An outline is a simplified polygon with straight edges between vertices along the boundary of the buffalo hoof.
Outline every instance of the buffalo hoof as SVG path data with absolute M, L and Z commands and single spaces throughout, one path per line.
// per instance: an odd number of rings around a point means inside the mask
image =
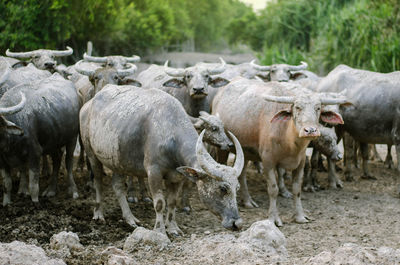
M 277 227 L 282 227 L 283 225 L 283 223 L 279 216 L 272 216 L 267 219 L 274 223 Z
M 56 189 L 49 186 L 42 194 L 43 197 L 54 197 L 56 194 Z
M 395 168 L 394 164 L 392 160 L 386 160 L 384 163 L 385 167 L 386 165 L 388 169 L 394 169 Z
M 25 197 L 29 196 L 30 194 L 28 188 L 22 188 L 20 187 L 17 193 L 17 194 L 22 196 Z
M 354 177 L 352 176 L 350 172 L 345 172 L 344 176 L 345 174 L 345 181 L 350 182 L 354 181 Z
M 306 192 L 315 192 L 316 190 L 314 186 L 310 184 L 307 184 L 307 185 L 303 187 L 303 191 Z
M 177 238 L 175 237 L 183 236 L 184 234 L 181 230 L 177 225 L 170 225 L 167 229 L 167 234 L 172 237 Z
M 152 199 L 148 197 L 144 197 L 143 200 L 145 203 L 149 203 L 149 204 L 153 203 Z
M 361 179 L 370 180 L 377 180 L 377 178 L 371 175 L 363 175 L 362 174 Z
M 258 208 L 259 207 L 257 203 L 251 198 L 249 198 L 249 200 L 243 202 L 245 208 L 250 209 L 254 208 Z
M 136 203 L 134 204 L 138 203 L 138 198 L 136 198 L 138 197 L 128 196 L 127 201 L 130 203 Z
M 187 214 L 190 214 L 191 210 L 192 209 L 188 206 L 186 206 L 182 208 L 182 211 Z
M 293 196 L 293 194 L 286 189 L 283 189 L 279 191 L 279 195 L 285 198 L 292 198 Z
M 102 223 L 105 223 L 105 219 L 103 214 L 102 211 L 94 209 L 93 221 L 94 220 L 95 220 Z
M 330 182 L 329 187 L 333 189 L 342 189 L 343 187 L 343 182 L 341 180 L 337 180 L 333 182 Z
M 309 219 L 306 215 L 295 215 L 294 220 L 295 218 L 295 222 L 301 224 L 308 223 L 310 221 L 310 217 Z

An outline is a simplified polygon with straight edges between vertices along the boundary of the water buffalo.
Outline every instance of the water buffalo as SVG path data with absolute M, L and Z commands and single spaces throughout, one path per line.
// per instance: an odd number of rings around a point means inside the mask
M 239 143 L 234 136 L 230 134 L 237 150 L 237 158 L 233 168 L 218 164 L 205 150 L 202 143 L 203 131 L 199 137 L 183 107 L 175 98 L 158 89 L 141 89 L 131 86 L 123 86 L 107 85 L 103 90 L 96 94 L 94 98 L 83 106 L 80 113 L 81 133 L 83 142 L 95 175 L 96 203 L 94 214 L 94 219 L 104 219 L 103 212 L 102 178 L 104 174 L 102 167 L 106 166 L 118 174 L 113 175 L 113 187 L 122 209 L 125 220 L 132 226 L 136 226 L 136 218 L 132 215 L 123 192 L 124 186 L 124 179 L 120 175 L 128 175 L 147 176 L 156 214 L 155 229 L 165 233 L 165 227 L 163 215 L 166 204 L 168 209 L 166 223 L 168 233 L 177 235 L 181 232 L 175 220 L 175 210 L 178 192 L 182 182 L 180 172 L 196 183 L 201 200 L 211 211 L 222 219 L 222 224 L 225 228 L 234 229 L 240 228 L 242 221 L 239 216 L 236 201 L 236 191 L 239 184 L 237 179 L 243 166 L 243 153 Z M 163 189 L 163 181 L 167 192 L 167 201 Z
M 8 90 L 13 87 L 19 84 L 24 83 L 28 83 L 36 80 L 40 80 L 51 76 L 51 72 L 44 70 L 37 69 L 33 64 L 29 64 L 25 67 L 20 67 L 15 69 L 7 63 L 3 65 L 2 70 L 0 74 L 0 97 Z
M 55 57 L 59 57 L 68 56 L 72 54 L 73 53 L 73 49 L 67 46 L 67 50 L 62 51 L 54 50 L 41 49 L 27 52 L 12 52 L 8 49 L 7 48 L 6 54 L 7 56 L 15 58 L 30 58 L 30 62 L 34 64 L 38 69 L 45 70 L 54 71 L 57 64 Z
M 0 165 L 6 185 L 4 194 L 3 205 L 11 203 L 11 190 L 10 169 L 15 168 L 20 169 L 21 177 L 20 189 L 24 194 L 27 189 L 26 184 L 26 171 L 29 170 L 29 191 L 33 202 L 38 202 L 40 166 L 40 157 L 47 154 L 51 155 L 53 162 L 53 170 L 50 184 L 43 194 L 52 197 L 57 191 L 57 181 L 62 155 L 62 147 L 66 146 L 66 165 L 69 182 L 69 190 L 74 198 L 78 197 L 77 189 L 72 175 L 73 155 L 79 128 L 79 108 L 78 97 L 73 84 L 56 73 L 48 78 L 16 86 L 6 92 L 0 100 L 0 106 L 13 106 L 19 102 L 21 91 L 27 98 L 24 107 L 15 113 L 3 112 L 2 117 L 3 122 L 14 124 L 14 129 L 20 132 L 16 135 L 3 134 L 1 138 L 1 150 Z
M 287 82 L 295 77 L 298 78 L 297 75 L 301 74 L 301 72 L 299 73 L 298 71 L 304 70 L 308 67 L 307 63 L 301 61 L 301 65 L 296 66 L 285 64 L 274 64 L 270 66 L 261 66 L 256 64 L 252 60 L 251 64 L 256 70 L 261 71 L 268 72 L 267 77 L 267 81 Z M 297 71 L 298 73 L 295 75 L 293 73 Z
M 399 88 L 400 84 L 400 72 L 380 73 L 357 69 L 344 65 L 339 65 L 320 81 L 317 90 L 323 92 L 336 92 L 345 91 L 345 95 L 353 105 L 349 106 L 342 106 L 340 111 L 346 124 L 340 127 L 352 136 L 355 140 L 360 142 L 360 146 L 363 160 L 363 178 L 373 178 L 368 169 L 368 143 L 395 145 L 398 158 L 400 155 L 400 106 L 400 92 Z M 352 179 L 352 163 L 346 163 L 346 170 L 345 174 L 347 179 Z M 351 161 L 352 151 L 348 150 L 349 144 L 345 143 L 345 156 L 347 161 Z M 400 159 L 398 159 L 397 170 L 400 171 Z
M 271 82 L 265 83 L 241 78 L 237 78 L 219 91 L 213 102 L 212 113 L 219 115 L 227 130 L 232 131 L 238 138 L 245 152 L 245 160 L 262 161 L 264 172 L 268 179 L 268 192 L 270 201 L 269 214 L 269 219 L 279 226 L 283 225 L 276 207 L 276 200 L 278 193 L 278 187 L 276 180 L 275 169 L 282 168 L 293 172 L 293 186 L 294 200 L 296 209 L 295 220 L 299 223 L 308 222 L 303 210 L 300 197 L 305 159 L 305 151 L 311 140 L 320 136 L 319 123 L 320 119 L 328 123 L 342 123 L 341 117 L 337 113 L 323 110 L 325 105 L 344 103 L 345 99 L 337 98 L 330 98 L 314 93 L 307 94 L 293 93 L 293 87 L 300 86 L 293 83 Z M 242 196 L 245 204 L 252 205 L 252 199 L 248 193 L 245 176 L 246 168 L 244 168 L 240 177 Z
M 152 65 L 146 70 L 140 73 L 137 78 L 143 85 L 145 87 L 158 88 L 170 94 L 179 100 L 188 114 L 193 117 L 198 117 L 200 111 L 210 112 L 210 103 L 208 99 L 209 86 L 216 87 L 220 87 L 226 85 L 229 81 L 220 77 L 214 77 L 211 76 L 221 74 L 226 68 L 226 63 L 221 59 L 221 64 L 215 67 L 206 67 L 202 65 L 197 65 L 183 69 L 177 69 L 168 67 L 168 60 L 164 66 Z
M 89 55 L 85 52 L 83 56 L 85 61 L 90 62 L 99 63 L 104 67 L 112 67 L 116 69 L 123 69 L 130 68 L 130 64 L 132 63 L 136 63 L 140 61 L 140 57 L 136 55 L 131 56 L 133 57 L 117 56 L 116 55 L 112 56 L 98 57 Z

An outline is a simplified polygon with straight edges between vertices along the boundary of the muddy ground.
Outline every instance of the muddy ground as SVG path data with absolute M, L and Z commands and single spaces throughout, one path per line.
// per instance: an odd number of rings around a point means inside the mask
M 323 251 L 331 251 L 346 243 L 355 243 L 361 246 L 376 247 L 386 246 L 396 249 L 400 248 L 400 199 L 397 193 L 397 188 L 400 182 L 400 175 L 395 170 L 385 168 L 381 162 L 370 162 L 371 169 L 377 180 L 360 180 L 361 171 L 357 169 L 355 182 L 345 182 L 344 188 L 339 190 L 326 189 L 313 193 L 302 193 L 303 205 L 312 222 L 305 224 L 295 224 L 291 218 L 294 211 L 292 200 L 280 197 L 277 202 L 284 225 L 281 229 L 287 239 L 287 248 L 289 255 L 286 264 L 293 264 L 305 257 L 314 256 Z M 124 241 L 133 230 L 122 219 L 121 212 L 110 185 L 111 178 L 107 178 L 106 199 L 108 206 L 105 213 L 106 223 L 98 223 L 92 220 L 94 200 L 94 194 L 84 188 L 85 180 L 82 176 L 88 173 L 76 171 L 76 180 L 80 193 L 80 199 L 72 200 L 66 192 L 67 188 L 64 174 L 60 182 L 58 195 L 52 199 L 40 198 L 40 208 L 34 207 L 29 198 L 22 198 L 13 193 L 13 205 L 6 207 L 0 206 L 0 242 L 10 242 L 17 240 L 35 244 L 48 251 L 50 236 L 65 230 L 77 233 L 81 242 L 85 247 L 85 251 L 75 252 L 63 259 L 69 264 L 104 264 L 104 258 L 99 253 L 108 246 L 122 248 Z M 206 210 L 199 201 L 197 195 L 193 193 L 191 199 L 193 210 L 189 215 L 182 212 L 177 213 L 178 224 L 185 234 L 183 237 L 172 239 L 172 246 L 163 250 L 144 248 L 132 254 L 138 264 L 196 264 L 196 260 L 191 260 L 191 255 L 182 255 L 182 247 L 187 242 L 223 232 L 228 233 L 222 227 L 218 219 Z M 266 219 L 267 215 L 268 201 L 266 179 L 258 174 L 254 169 L 250 169 L 248 179 L 251 194 L 260 207 L 255 209 L 240 208 L 240 213 L 245 223 L 244 230 L 256 221 Z M 152 205 L 141 202 L 131 205 L 131 210 L 145 228 L 152 229 L 155 219 L 155 215 Z M 321 171 L 318 178 L 323 187 L 327 187 L 327 173 Z M 41 191 L 46 187 L 47 179 L 41 178 Z M 13 186 L 16 191 L 18 182 L 16 179 Z M 1 185 L 0 192 L 1 197 L 3 188 Z M 344 172 L 339 172 L 342 179 Z M 384 149 L 380 153 L 384 157 Z M 264 263 L 268 263 L 267 256 Z

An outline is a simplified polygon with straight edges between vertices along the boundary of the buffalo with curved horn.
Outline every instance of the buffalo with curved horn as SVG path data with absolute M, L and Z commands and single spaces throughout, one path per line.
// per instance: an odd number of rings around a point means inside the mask
M 6 54 L 7 56 L 17 58 L 31 58 L 31 62 L 39 69 L 43 70 L 47 70 L 54 71 L 57 64 L 56 59 L 55 61 L 54 57 L 59 57 L 68 56 L 72 54 L 73 53 L 73 49 L 71 47 L 67 46 L 67 50 L 62 51 L 56 50 L 40 49 L 32 51 L 26 52 L 12 52 L 8 49 L 7 48 Z
M 280 81 L 278 82 L 288 81 L 294 78 L 294 73 L 292 72 L 295 72 L 307 69 L 308 65 L 306 62 L 301 62 L 301 64 L 297 66 L 285 64 L 275 64 L 268 66 L 263 66 L 256 64 L 253 59 L 253 61 L 249 64 L 255 69 L 259 71 L 261 71 L 268 72 L 267 79 L 269 81 Z
M 231 133 L 230 136 L 236 148 L 237 157 L 234 167 L 230 167 L 216 163 L 204 148 L 202 142 L 204 130 L 199 137 L 191 121 L 180 103 L 173 97 L 158 89 L 140 89 L 130 86 L 107 85 L 90 101 L 82 107 L 80 115 L 81 131 L 82 140 L 94 172 L 97 196 L 97 205 L 94 212 L 94 219 L 104 219 L 103 211 L 104 205 L 101 185 L 104 174 L 102 170 L 103 165 L 111 169 L 115 173 L 113 177 L 113 188 L 120 203 L 124 218 L 130 226 L 137 226 L 137 220 L 132 214 L 127 203 L 124 191 L 126 174 L 147 177 L 156 213 L 155 230 L 175 235 L 182 233 L 175 220 L 175 212 L 178 192 L 183 182 L 184 178 L 179 172 L 197 184 L 199 195 L 203 203 L 215 214 L 221 218 L 223 227 L 230 229 L 239 229 L 242 225 L 236 202 L 236 190 L 238 186 L 238 178 L 243 166 L 243 152 L 237 139 Z M 165 221 L 163 215 L 165 208 L 169 209 Z

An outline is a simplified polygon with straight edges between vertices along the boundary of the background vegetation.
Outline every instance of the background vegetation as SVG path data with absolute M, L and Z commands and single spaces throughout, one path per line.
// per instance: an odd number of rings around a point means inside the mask
M 348 64 L 353 67 L 368 69 L 375 71 L 388 72 L 400 69 L 400 2 L 396 0 L 281 0 L 271 1 L 263 11 L 257 13 L 238 0 L 46 0 L 6 0 L 0 2 L 0 51 L 3 55 L 7 48 L 18 51 L 42 48 L 61 49 L 68 45 L 74 48 L 76 59 L 80 57 L 86 48 L 86 43 L 89 39 L 94 43 L 95 51 L 101 55 L 122 53 L 129 56 L 133 53 L 141 55 L 154 52 L 159 49 L 191 40 L 198 51 L 217 51 L 227 48 L 229 43 L 231 50 L 244 44 L 255 51 L 264 64 L 281 63 L 297 64 L 302 60 L 307 61 L 312 69 L 320 74 L 324 74 L 340 63 Z

